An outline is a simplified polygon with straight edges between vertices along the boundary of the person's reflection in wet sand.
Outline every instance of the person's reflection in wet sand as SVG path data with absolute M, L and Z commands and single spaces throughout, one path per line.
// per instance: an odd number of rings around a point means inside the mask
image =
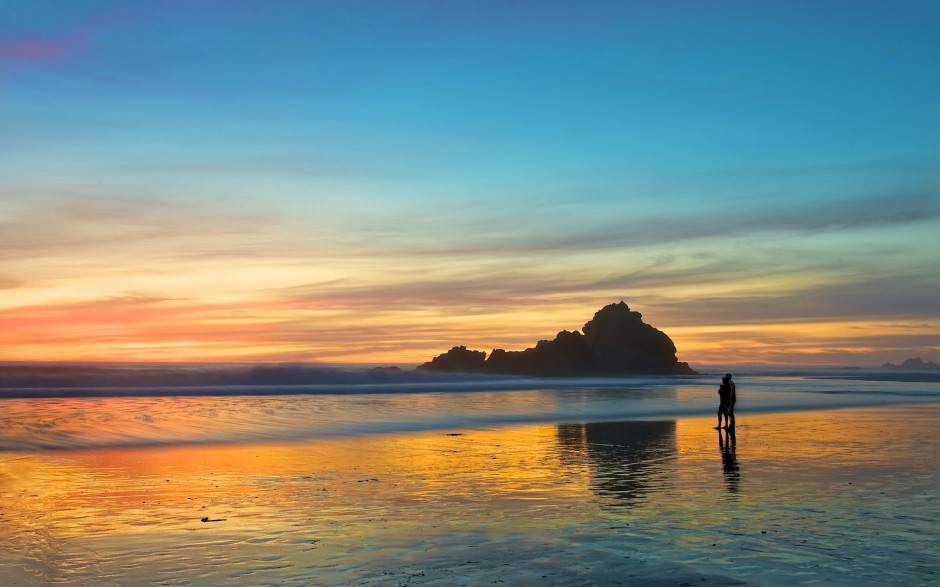
M 728 491 L 731 493 L 737 493 L 740 479 L 739 468 L 735 453 L 736 449 L 736 437 L 733 427 L 726 431 L 718 430 L 719 446 L 722 456 L 722 465 Z
M 676 421 L 627 421 L 572 424 L 560 424 L 557 429 L 561 462 L 575 468 L 587 466 L 591 476 L 591 490 L 605 499 L 605 506 L 616 507 L 631 506 L 643 501 L 650 493 L 655 494 L 670 483 L 670 475 L 677 452 Z

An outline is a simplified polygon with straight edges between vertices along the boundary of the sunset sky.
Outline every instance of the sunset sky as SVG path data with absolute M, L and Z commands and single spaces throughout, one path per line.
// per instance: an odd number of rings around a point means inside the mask
M 563 329 L 578 329 L 602 306 L 622 299 L 675 341 L 681 359 L 695 365 L 746 363 L 870 366 L 914 356 L 940 361 L 940 1 L 882 1 L 456 0 L 184 0 L 120 1 L 0 0 L 0 360 L 295 361 L 417 363 L 460 343 L 479 350 L 524 348 Z

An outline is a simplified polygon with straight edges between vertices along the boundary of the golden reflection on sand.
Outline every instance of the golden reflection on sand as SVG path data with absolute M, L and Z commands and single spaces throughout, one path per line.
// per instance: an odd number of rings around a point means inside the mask
M 622 566 L 631 556 L 723 566 L 745 556 L 755 565 L 794 564 L 817 580 L 826 579 L 811 563 L 828 552 L 825 541 L 854 545 L 863 514 L 883 532 L 908 532 L 890 539 L 905 542 L 929 516 L 911 510 L 901 525 L 891 517 L 894 506 L 871 496 L 910 494 L 920 505 L 932 486 L 936 453 L 920 450 L 924 430 L 933 430 L 936 409 L 890 408 L 739 416 L 735 436 L 713 430 L 711 417 L 657 422 L 580 423 L 354 437 L 279 444 L 0 453 L 0 570 L 22 583 L 79 582 L 231 584 L 381 582 L 384 576 L 404 577 L 402 569 L 435 567 L 443 584 L 470 570 L 480 579 L 500 565 L 520 571 L 563 573 L 559 565 L 574 564 L 587 573 L 595 560 Z M 880 567 L 855 554 L 852 562 L 865 574 Z M 814 537 L 826 537 L 809 552 L 804 545 Z M 865 545 L 879 536 L 865 530 Z M 902 417 L 908 426 L 893 426 Z
M 341 516 L 354 514 L 357 502 L 362 504 L 362 516 L 379 501 L 381 513 L 403 508 L 416 508 L 429 502 L 485 502 L 495 510 L 543 500 L 582 500 L 587 490 L 587 477 L 569 469 L 554 449 L 555 427 L 548 426 L 449 433 L 440 432 L 347 439 L 328 439 L 294 444 L 121 449 L 23 453 L 5 456 L 0 463 L 8 522 L 40 522 L 45 533 L 60 538 L 87 535 L 91 529 L 98 533 L 126 534 L 136 528 L 154 526 L 173 530 L 204 528 L 201 518 L 225 518 L 226 528 L 262 524 L 268 531 L 277 526 L 294 524 L 296 516 L 322 517 L 331 512 Z
M 907 451 L 873 452 L 860 446 L 871 442 L 871 432 L 891 425 L 875 411 L 858 410 L 848 420 L 844 410 L 837 419 L 828 412 L 760 415 L 759 431 L 742 418 L 735 437 L 711 429 L 712 419 L 692 418 L 675 421 L 545 425 L 447 433 L 433 432 L 267 445 L 204 446 L 11 453 L 0 459 L 7 522 L 41 520 L 50 535 L 77 536 L 88 533 L 90 525 L 101 531 L 122 533 L 133 527 L 153 525 L 170 528 L 192 528 L 202 517 L 228 515 L 227 525 L 238 525 L 241 518 L 264 519 L 264 525 L 278 525 L 277 511 L 315 507 L 320 511 L 349 507 L 361 499 L 365 503 L 380 496 L 384 509 L 418 505 L 430 499 L 441 502 L 485 501 L 495 509 L 517 505 L 519 501 L 580 501 L 590 493 L 628 502 L 652 498 L 669 488 L 692 487 L 719 492 L 724 485 L 733 492 L 746 482 L 747 469 L 763 462 L 787 461 L 789 476 L 800 476 L 803 460 L 824 458 L 843 467 L 855 465 L 868 468 L 898 463 Z M 733 489 L 728 476 L 702 473 L 734 469 Z
M 757 462 L 786 461 L 795 474 L 816 459 L 825 459 L 842 467 L 854 466 L 863 468 L 893 466 L 907 467 L 918 463 L 910 461 L 919 452 L 913 449 L 919 442 L 917 436 L 901 432 L 896 428 L 915 424 L 928 426 L 933 414 L 933 408 L 927 405 L 918 416 L 918 408 L 894 407 L 796 412 L 739 416 L 735 435 L 738 454 L 750 461 Z M 711 445 L 718 447 L 719 432 L 711 429 L 716 419 L 690 418 L 676 421 L 681 459 L 710 461 L 714 458 L 701 448 Z M 891 446 L 890 450 L 878 450 L 883 443 Z M 740 442 L 743 436 L 747 443 Z

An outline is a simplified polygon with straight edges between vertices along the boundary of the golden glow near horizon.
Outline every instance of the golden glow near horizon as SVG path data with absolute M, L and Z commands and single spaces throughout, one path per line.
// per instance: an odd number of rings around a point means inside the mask
M 670 286 L 666 283 L 634 288 L 634 296 L 618 295 L 615 290 L 534 294 L 528 298 L 500 299 L 496 293 L 463 290 L 440 281 L 421 285 L 388 281 L 368 286 L 372 274 L 340 277 L 341 269 L 314 272 L 320 281 L 299 267 L 201 266 L 185 274 L 151 269 L 156 276 L 125 283 L 66 274 L 44 288 L 40 284 L 0 290 L 0 344 L 3 360 L 266 361 L 305 361 L 387 363 L 419 363 L 457 344 L 488 352 L 494 348 L 523 349 L 562 330 L 578 330 L 603 305 L 624 299 L 648 321 L 668 334 L 677 345 L 679 358 L 690 363 L 857 364 L 862 357 L 904 357 L 914 352 L 904 340 L 928 337 L 939 330 L 936 321 L 906 318 L 844 320 L 831 318 L 774 320 L 760 316 L 764 306 L 769 317 L 782 300 L 797 299 L 821 284 L 804 275 L 789 283 L 783 278 Z M 105 296 L 122 284 L 139 288 Z M 479 290 L 487 278 L 475 275 L 471 284 Z M 718 300 L 713 309 L 699 299 Z M 928 356 L 935 346 L 920 347 Z M 499 290 L 499 279 L 488 285 Z M 732 311 L 745 321 L 733 321 Z M 777 291 L 770 297 L 761 291 Z

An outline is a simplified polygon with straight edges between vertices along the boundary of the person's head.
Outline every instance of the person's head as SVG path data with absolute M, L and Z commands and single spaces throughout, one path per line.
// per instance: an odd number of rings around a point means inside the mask
M 727 384 L 728 382 L 728 377 L 727 375 L 723 377 L 722 377 L 721 381 L 723 384 Z
M 732 378 L 732 374 L 728 373 L 726 375 L 725 373 L 724 379 L 729 380 L 733 379 Z

